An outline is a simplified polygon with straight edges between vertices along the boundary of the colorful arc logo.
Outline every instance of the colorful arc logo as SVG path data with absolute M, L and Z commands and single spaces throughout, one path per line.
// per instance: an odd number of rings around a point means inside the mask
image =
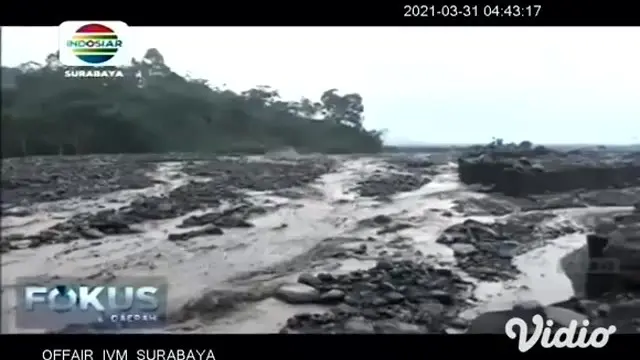
M 119 39 L 117 34 L 109 27 L 99 24 L 89 24 L 81 27 L 76 31 L 71 40 L 67 41 L 67 47 L 71 48 L 74 55 L 84 62 L 91 64 L 100 64 L 112 59 L 122 46 L 122 40 Z

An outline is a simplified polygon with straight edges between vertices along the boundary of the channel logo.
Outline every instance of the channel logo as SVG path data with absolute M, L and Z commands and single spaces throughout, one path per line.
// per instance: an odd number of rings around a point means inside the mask
M 128 26 L 124 22 L 118 21 L 69 21 L 62 23 L 59 27 L 59 50 L 61 63 L 67 66 L 96 67 L 128 65 L 130 59 L 127 51 L 130 47 L 128 35 Z

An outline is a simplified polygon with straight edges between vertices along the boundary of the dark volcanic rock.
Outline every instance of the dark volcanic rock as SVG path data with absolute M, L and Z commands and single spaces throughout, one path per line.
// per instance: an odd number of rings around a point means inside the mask
M 308 285 L 302 284 L 289 284 L 281 286 L 276 292 L 274 296 L 278 299 L 292 304 L 299 304 L 319 302 L 321 298 L 320 292 L 316 289 Z
M 423 156 L 403 154 L 389 157 L 385 159 L 386 162 L 393 165 L 397 169 L 413 173 L 432 173 L 432 169 L 435 164 L 432 160 L 430 156 Z
M 4 204 L 21 205 L 42 202 L 61 200 L 79 196 L 92 196 L 125 189 L 138 189 L 151 186 L 155 183 L 146 174 L 156 168 L 155 163 L 131 156 L 91 155 L 92 156 L 44 157 L 34 157 L 2 159 L 2 199 Z
M 173 241 L 182 241 L 190 239 L 195 237 L 211 235 L 220 235 L 224 234 L 223 230 L 213 225 L 208 225 L 202 229 L 185 232 L 181 233 L 177 233 L 169 234 L 168 240 Z
M 633 212 L 614 216 L 614 222 L 601 224 L 596 228 L 595 233 L 587 236 L 587 252 L 582 254 L 587 256 L 587 266 L 582 269 L 586 271 L 585 284 L 585 295 L 589 297 L 596 297 L 608 292 L 615 292 L 636 291 L 640 290 L 640 214 Z
M 612 189 L 600 190 L 581 192 L 577 194 L 578 201 L 590 206 L 632 206 L 640 200 L 640 187 L 630 187 L 623 189 Z
M 70 241 L 81 238 L 98 238 L 99 234 L 106 235 L 116 235 L 137 233 L 133 225 L 147 221 L 175 218 L 196 210 L 205 210 L 218 207 L 224 202 L 232 204 L 230 209 L 220 211 L 216 210 L 201 215 L 188 217 L 179 227 L 183 228 L 199 226 L 206 226 L 201 230 L 168 235 L 170 240 L 178 241 L 201 235 L 218 235 L 222 233 L 221 228 L 245 228 L 254 226 L 247 220 L 252 216 L 265 213 L 266 209 L 254 205 L 247 201 L 244 193 L 245 189 L 258 190 L 279 190 L 307 184 L 333 169 L 334 162 L 329 159 L 306 159 L 284 163 L 252 161 L 232 159 L 210 159 L 196 163 L 192 162 L 185 165 L 185 172 L 202 177 L 207 177 L 209 181 L 192 181 L 171 191 L 167 196 L 142 197 L 132 201 L 129 205 L 116 210 L 106 210 L 93 214 L 80 214 L 31 238 L 33 247 L 45 244 Z M 150 160 L 143 157 L 131 157 L 137 161 Z M 171 160 L 164 157 L 160 160 Z
M 384 170 L 380 169 L 376 170 L 370 177 L 359 181 L 354 189 L 359 195 L 366 197 L 373 197 L 382 200 L 388 200 L 393 195 L 404 192 L 414 191 L 431 182 L 430 176 L 437 174 L 433 162 L 427 158 L 413 155 L 403 154 L 384 158 L 386 165 Z
M 107 235 L 126 234 L 137 234 L 141 231 L 130 226 L 134 223 L 114 210 L 104 210 L 94 214 L 85 213 L 77 215 L 66 221 L 55 225 L 50 228 L 28 238 L 31 240 L 31 247 L 37 247 L 45 244 L 64 243 L 81 238 L 90 239 L 98 239 Z
M 571 281 L 574 291 L 577 296 L 596 300 L 611 301 L 627 294 L 633 294 L 640 295 L 640 251 L 637 244 L 640 237 L 640 215 L 634 212 L 614 214 L 613 220 L 608 219 L 595 227 L 595 232 L 586 236 L 585 246 L 574 251 L 562 258 L 561 262 L 562 268 Z
M 475 334 L 505 334 L 505 326 L 508 321 L 515 316 L 514 312 L 511 310 L 504 310 L 500 311 L 494 311 L 481 314 L 472 320 L 466 333 Z
M 570 322 L 574 320 L 578 322 L 578 327 L 582 327 L 582 320 L 588 320 L 587 316 L 571 309 L 555 306 L 549 306 L 545 307 L 538 303 L 533 306 L 521 306 L 517 304 L 510 310 L 494 311 L 481 314 L 471 321 L 467 333 L 501 334 L 505 334 L 505 327 L 507 322 L 512 318 L 517 317 L 522 319 L 528 323 L 528 328 L 531 330 L 535 328 L 532 320 L 535 315 L 539 315 L 544 319 L 553 321 L 552 330 L 556 330 L 562 327 L 568 327 Z
M 549 307 L 548 313 L 553 316 L 555 321 L 562 321 L 561 316 L 565 321 L 573 319 L 582 319 L 586 318 L 595 326 L 607 326 L 614 325 L 617 329 L 617 333 L 640 333 L 640 298 L 638 293 L 627 293 L 625 294 L 610 294 L 598 299 L 587 299 L 574 297 L 564 301 L 553 304 Z M 570 312 L 561 313 L 558 309 L 563 309 Z
M 604 258 L 615 259 L 617 263 L 617 267 L 620 272 L 620 277 L 636 285 L 640 285 L 640 216 L 634 216 L 636 223 L 619 224 L 615 230 L 606 235 L 608 241 L 603 253 Z
M 411 226 L 413 225 L 406 223 L 394 223 L 396 224 L 392 224 L 385 226 L 381 229 L 377 231 L 377 234 L 380 235 L 398 232 L 399 231 L 413 227 Z
M 458 312 L 464 303 L 470 288 L 469 284 L 449 271 L 442 271 L 427 265 L 406 261 L 380 261 L 375 267 L 365 271 L 356 271 L 343 275 L 320 274 L 315 277 L 309 274 L 300 277 L 305 296 L 305 301 L 317 303 L 330 302 L 339 303 L 326 314 L 299 314 L 287 320 L 283 333 L 443 333 L 449 322 L 456 322 Z
M 471 220 L 451 226 L 444 231 L 436 241 L 451 247 L 460 267 L 472 276 L 484 280 L 500 280 L 511 279 L 519 272 L 512 262 L 512 258 L 543 244 L 543 240 L 550 240 L 566 234 L 577 231 L 569 225 L 549 227 L 543 225 L 544 221 L 556 217 L 552 213 L 530 213 L 508 218 L 504 221 L 499 221 L 492 224 L 486 224 Z
M 246 205 L 219 212 L 210 212 L 199 216 L 197 215 L 191 216 L 185 219 L 179 227 L 183 228 L 208 225 L 212 224 L 224 228 L 246 228 L 253 227 L 253 224 L 244 219 L 255 213 L 261 214 L 264 213 L 264 209 Z
M 354 190 L 363 197 L 375 197 L 385 199 L 398 193 L 413 191 L 418 189 L 432 181 L 430 179 L 421 175 L 390 172 L 388 173 L 378 173 L 364 180 L 358 182 Z
M 307 185 L 333 169 L 335 161 L 329 158 L 318 158 L 311 159 L 301 159 L 284 162 L 260 161 L 252 161 L 245 159 L 220 159 L 188 164 L 183 170 L 190 175 L 210 177 L 215 184 L 238 189 L 246 189 L 258 191 L 278 190 Z
M 455 205 L 453 209 L 467 216 L 482 215 L 490 215 L 501 216 L 521 211 L 548 210 L 568 208 L 583 208 L 589 206 L 633 206 L 640 198 L 640 187 L 630 187 L 623 189 L 610 189 L 585 191 L 579 190 L 566 193 L 557 193 L 541 195 L 533 195 L 525 198 L 508 196 L 498 193 L 494 193 L 484 197 L 468 197 L 454 200 Z
M 386 225 L 392 222 L 392 218 L 390 216 L 386 215 L 377 215 L 372 219 L 375 224 L 380 225 Z
M 464 156 L 458 159 L 460 181 L 467 184 L 480 184 L 491 186 L 490 191 L 499 192 L 513 196 L 525 196 L 533 194 L 540 194 L 562 192 L 580 189 L 598 189 L 621 188 L 633 186 L 640 186 L 640 154 L 610 154 L 603 152 L 584 154 L 579 152 L 567 153 L 554 152 L 542 155 L 532 154 L 525 156 L 517 152 L 502 152 L 489 149 L 485 149 L 482 153 Z

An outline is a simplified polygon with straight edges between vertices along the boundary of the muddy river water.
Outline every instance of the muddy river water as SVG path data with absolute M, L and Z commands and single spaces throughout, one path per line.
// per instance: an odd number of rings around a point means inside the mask
M 456 266 L 451 248 L 434 242 L 439 234 L 448 227 L 465 219 L 463 215 L 452 210 L 455 199 L 487 197 L 458 183 L 455 163 L 440 165 L 431 182 L 417 190 L 398 194 L 389 202 L 360 197 L 351 191 L 356 181 L 383 169 L 383 160 L 376 158 L 346 159 L 337 171 L 325 175 L 308 187 L 294 190 L 298 196 L 285 196 L 272 192 L 250 192 L 251 201 L 272 210 L 251 219 L 254 227 L 246 229 L 230 229 L 220 236 L 202 236 L 182 242 L 167 242 L 167 233 L 179 231 L 176 226 L 193 213 L 175 219 L 143 222 L 141 234 L 112 236 L 96 241 L 77 241 L 12 251 L 2 256 L 2 291 L 4 331 L 15 332 L 15 299 L 14 286 L 17 277 L 50 275 L 92 278 L 110 278 L 147 275 L 167 277 L 169 284 L 169 312 L 179 312 L 185 305 L 213 296 L 232 297 L 245 292 L 255 292 L 294 280 L 301 272 L 344 272 L 373 266 L 375 260 L 369 258 L 325 259 L 309 256 L 323 239 L 334 237 L 361 238 L 376 237 L 366 245 L 384 252 L 387 243 L 399 235 L 413 240 L 411 255 L 418 251 L 431 261 Z M 474 281 L 476 302 L 462 315 L 469 318 L 484 311 L 510 308 L 517 300 L 535 299 L 546 304 L 566 299 L 573 294 L 571 283 L 559 266 L 561 257 L 584 245 L 584 233 L 575 233 L 550 241 L 545 245 L 517 257 L 514 261 L 522 273 L 516 280 L 493 282 Z M 27 235 L 41 231 L 78 213 L 121 207 L 137 196 L 164 194 L 189 181 L 208 181 L 182 173 L 180 162 L 159 163 L 153 177 L 163 182 L 149 188 L 111 193 L 94 200 L 75 199 L 34 205 L 31 215 L 24 217 L 2 217 L 3 234 L 19 233 Z M 191 316 L 173 323 L 160 331 L 174 332 L 235 333 L 277 333 L 287 318 L 298 312 L 322 310 L 314 305 L 289 305 L 269 297 L 256 297 L 242 305 L 212 316 Z M 360 225 L 362 221 L 381 214 L 413 225 L 388 237 Z M 579 229 L 593 214 L 621 210 L 617 208 L 600 207 L 554 210 L 559 216 L 553 222 L 570 222 Z M 472 218 L 485 222 L 494 221 L 496 217 L 481 215 Z M 451 210 L 451 217 L 440 216 L 434 210 Z M 345 242 L 344 247 L 360 246 L 357 242 Z

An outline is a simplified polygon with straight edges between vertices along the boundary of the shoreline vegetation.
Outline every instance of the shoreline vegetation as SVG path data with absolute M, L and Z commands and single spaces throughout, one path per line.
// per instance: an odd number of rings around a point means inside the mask
M 383 131 L 366 129 L 363 124 L 363 97 L 357 93 L 339 94 L 338 89 L 330 89 L 321 94 L 319 102 L 304 98 L 297 101 L 285 101 L 280 98 L 278 91 L 264 84 L 239 93 L 209 84 L 207 80 L 181 76 L 173 72 L 158 49 L 149 49 L 140 60 L 132 59 L 131 65 L 119 68 L 126 76 L 117 78 L 64 78 L 66 68 L 59 63 L 57 53 L 49 54 L 44 63 L 30 62 L 14 68 L 2 67 L 3 80 L 2 157 L 14 157 L 40 155 L 79 155 L 83 154 L 193 152 L 255 154 L 292 147 L 301 152 L 346 153 L 375 153 L 383 150 Z

